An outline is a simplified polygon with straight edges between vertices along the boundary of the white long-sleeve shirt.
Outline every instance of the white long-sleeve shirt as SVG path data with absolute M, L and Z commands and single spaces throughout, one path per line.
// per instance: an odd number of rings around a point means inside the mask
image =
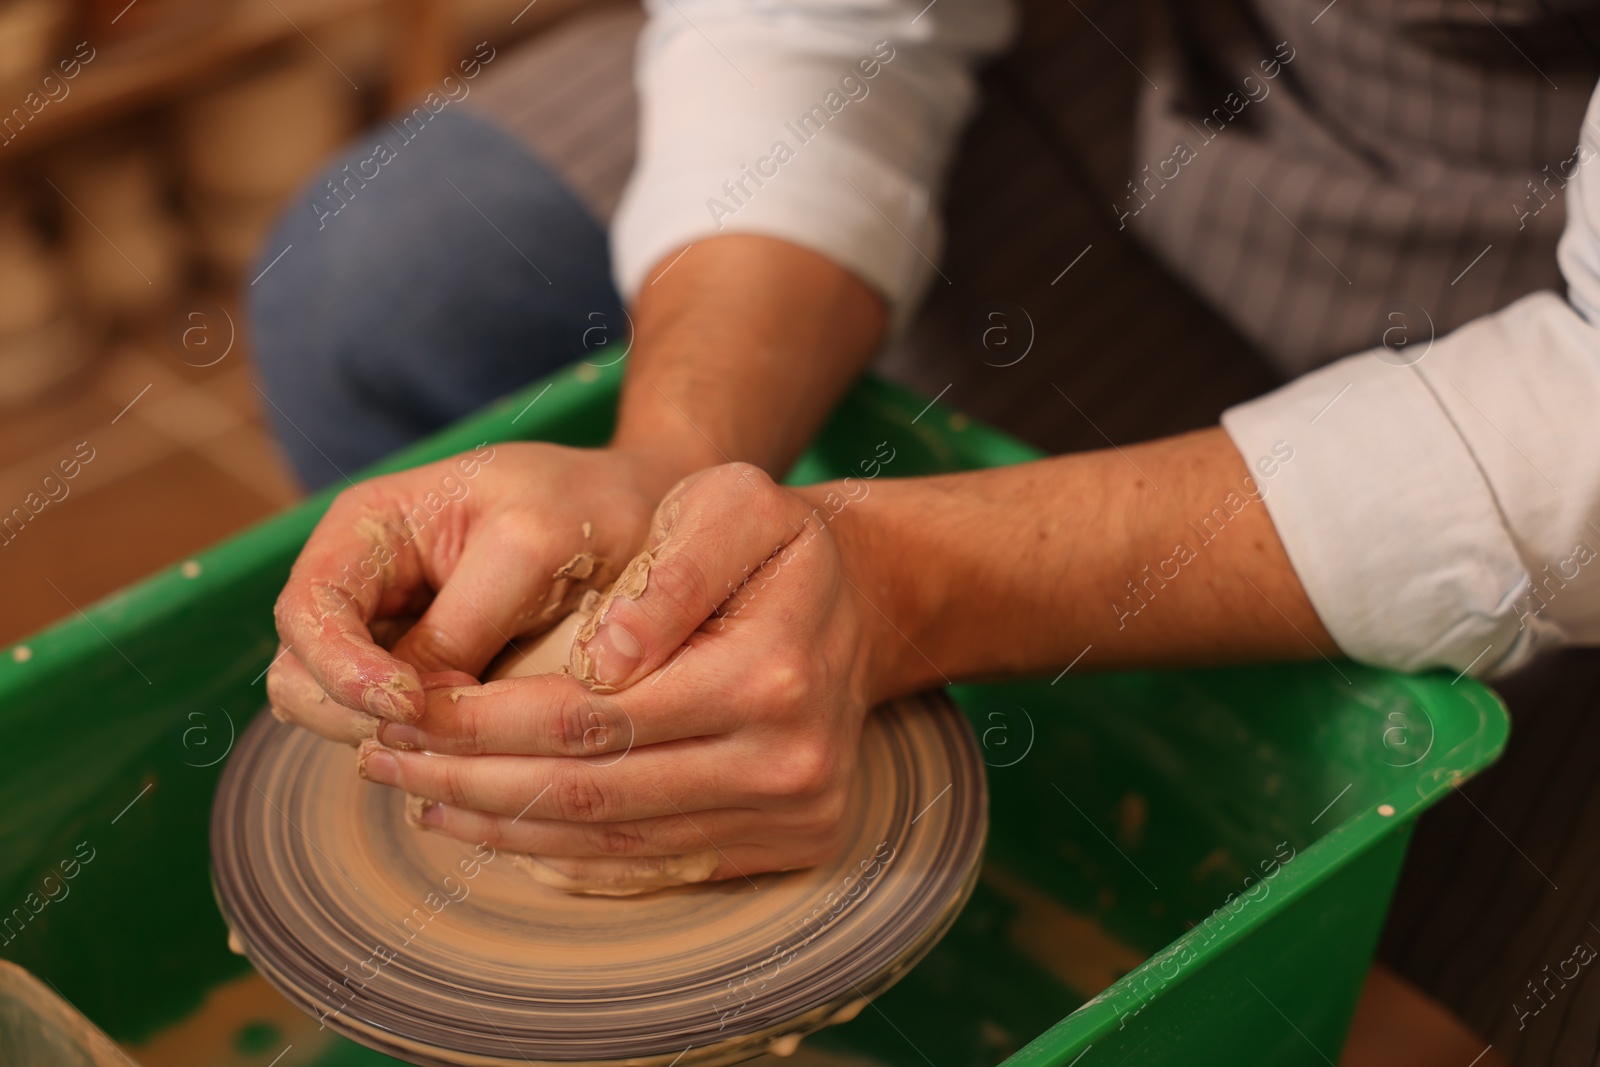
M 1440 666 L 1487 675 L 1510 669 L 1541 649 L 1563 643 L 1600 643 L 1600 178 L 1591 159 L 1565 189 L 1569 217 L 1558 257 L 1570 296 L 1539 292 L 1428 343 L 1422 321 L 1396 321 L 1417 348 L 1377 349 L 1332 364 L 1224 415 L 1223 423 L 1248 463 L 1287 442 L 1295 456 L 1271 477 L 1265 502 L 1311 603 L 1341 648 L 1358 660 L 1407 669 Z M 1004 43 L 1013 25 L 1008 6 L 994 0 L 649 0 L 650 21 L 640 44 L 637 71 L 641 100 L 640 157 L 612 228 L 618 287 L 630 301 L 684 246 L 718 233 L 741 232 L 779 236 L 825 254 L 876 288 L 903 323 L 935 271 L 941 245 L 936 210 L 940 177 L 974 98 L 971 66 Z M 1600 156 L 1599 94 L 1581 131 L 1588 154 Z
M 1004 44 L 1014 21 L 1008 5 L 991 0 L 833 0 L 647 0 L 649 20 L 640 40 L 636 75 L 641 107 L 638 161 L 613 223 L 613 256 L 619 289 L 629 301 L 670 256 L 700 238 L 739 231 L 779 237 L 827 255 L 879 291 L 903 321 L 934 274 L 942 243 L 937 207 L 938 185 L 959 131 L 975 102 L 972 62 Z

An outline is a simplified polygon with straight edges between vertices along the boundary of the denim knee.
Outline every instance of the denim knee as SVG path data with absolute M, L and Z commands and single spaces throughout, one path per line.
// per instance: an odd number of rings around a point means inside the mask
M 621 337 L 626 319 L 611 279 L 605 232 L 556 176 L 510 136 L 478 116 L 445 110 L 419 128 L 382 124 L 369 130 L 294 198 L 265 246 L 246 293 L 259 374 L 282 443 L 302 481 L 311 487 L 329 483 L 587 353 L 597 322 Z

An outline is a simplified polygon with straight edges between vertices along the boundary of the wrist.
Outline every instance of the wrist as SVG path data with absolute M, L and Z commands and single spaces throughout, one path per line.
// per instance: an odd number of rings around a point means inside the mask
M 692 382 L 678 382 L 679 374 L 649 373 L 649 365 L 643 365 L 624 379 L 615 429 L 607 447 L 627 458 L 652 485 L 658 498 L 685 476 L 706 468 L 740 460 L 762 464 L 763 456 L 746 454 L 721 412 L 731 405 L 710 388 L 696 389 Z M 710 397 L 713 403 L 696 405 L 693 396 Z
M 946 682 L 943 673 L 924 655 L 914 631 L 921 629 L 917 621 L 935 617 L 925 602 L 934 594 L 934 577 L 919 573 L 903 552 L 896 550 L 895 515 L 900 508 L 899 493 L 888 483 L 851 479 L 808 486 L 796 491 L 812 508 L 813 520 L 822 524 L 838 555 L 841 579 L 838 596 L 852 607 L 859 633 L 859 686 L 868 706 Z
M 679 475 L 726 462 L 750 462 L 779 477 L 800 453 L 879 344 L 887 314 L 882 301 L 871 288 L 825 256 L 782 239 L 752 234 L 725 234 L 703 240 L 664 261 L 631 307 L 635 336 L 620 394 L 615 447 L 671 453 Z
M 634 487 L 649 500 L 651 510 L 673 486 L 692 473 L 724 462 L 716 452 L 703 442 L 704 447 L 696 448 L 693 443 L 676 440 L 671 433 L 661 432 L 652 434 L 639 432 L 625 434 L 619 429 L 605 449 L 626 465 L 632 474 Z

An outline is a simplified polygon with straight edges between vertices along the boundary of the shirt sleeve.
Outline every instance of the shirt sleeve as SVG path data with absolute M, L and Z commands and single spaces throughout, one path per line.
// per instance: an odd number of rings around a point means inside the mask
M 727 232 L 776 236 L 814 250 L 853 272 L 886 299 L 894 323 L 903 324 L 935 271 L 942 240 L 936 208 L 941 174 L 975 98 L 972 65 L 1007 41 L 1014 19 L 1005 0 L 646 0 L 649 19 L 640 41 L 635 74 L 641 102 L 639 156 L 611 231 L 615 282 L 628 302 L 670 263 L 671 256 L 698 240 Z
M 1515 668 L 1543 649 L 1569 643 L 1600 644 L 1600 223 L 1600 98 L 1596 92 L 1572 157 L 1558 164 L 1569 213 L 1557 256 L 1569 293 L 1538 292 L 1435 340 L 1424 308 L 1395 313 L 1391 343 L 1327 366 L 1223 415 L 1223 424 L 1249 464 L 1295 570 L 1326 628 L 1346 653 L 1358 660 L 1407 670 L 1440 667 L 1489 677 Z

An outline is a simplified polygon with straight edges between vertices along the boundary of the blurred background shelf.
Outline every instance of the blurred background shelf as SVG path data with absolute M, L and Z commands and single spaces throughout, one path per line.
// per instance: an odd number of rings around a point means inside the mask
M 360 19 L 382 20 L 388 69 L 383 89 L 391 106 L 425 90 L 447 72 L 447 16 L 443 0 L 215 0 L 208 4 L 155 4 L 156 9 L 181 7 L 185 26 L 137 21 L 139 8 L 151 0 L 135 0 L 117 22 L 132 26 L 97 43 L 93 21 L 80 22 L 79 37 L 95 51 L 95 59 L 84 66 L 65 97 L 44 109 L 0 156 L 0 167 L 146 107 L 171 101 L 273 51 L 315 43 L 317 36 L 335 33 Z M 72 55 L 71 45 L 54 44 L 64 57 Z M 361 87 L 352 81 L 349 90 L 359 92 Z
M 253 385 L 246 322 L 237 301 L 266 232 L 323 161 L 362 128 L 423 97 L 483 40 L 502 50 L 547 28 L 585 0 L 0 0 L 0 521 L 18 509 L 49 509 L 48 522 L 15 523 L 0 539 L 7 596 L 0 603 L 0 641 L 23 635 L 296 500 L 299 493 L 277 453 Z M 59 479 L 58 465 L 82 445 L 96 455 L 70 483 Z M 200 325 L 212 349 L 190 352 L 179 338 L 190 325 Z

